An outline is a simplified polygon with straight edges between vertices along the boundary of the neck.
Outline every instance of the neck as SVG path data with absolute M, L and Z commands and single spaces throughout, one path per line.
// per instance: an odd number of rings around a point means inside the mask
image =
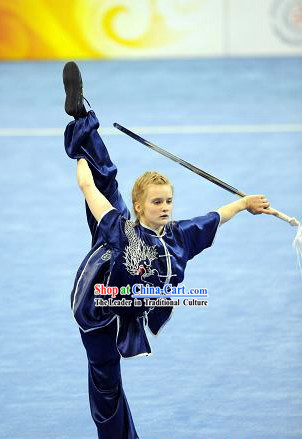
M 147 223 L 149 222 L 144 221 L 142 217 L 139 221 L 141 225 L 152 230 L 158 234 L 159 235 L 161 235 L 164 229 L 164 226 L 160 225 L 161 226 L 156 227 L 153 225 Z

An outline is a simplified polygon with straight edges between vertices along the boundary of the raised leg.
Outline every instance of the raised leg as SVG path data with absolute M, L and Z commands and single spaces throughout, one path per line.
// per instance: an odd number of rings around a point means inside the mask
M 97 187 L 115 208 L 119 210 L 125 217 L 130 218 L 130 213 L 126 206 L 118 189 L 118 184 L 116 180 L 117 168 L 112 162 L 104 143 L 97 130 L 99 127 L 99 122 L 94 112 L 92 111 L 87 112 L 83 103 L 83 89 L 81 73 L 75 62 L 69 62 L 64 66 L 63 75 L 64 86 L 66 94 L 65 109 L 66 113 L 74 117 L 76 119 L 67 125 L 64 136 L 65 149 L 68 156 L 74 159 L 85 158 L 88 162 L 94 178 L 95 183 Z M 97 224 L 86 203 L 86 211 L 88 224 L 92 235 L 92 244 L 94 244 L 94 237 Z
M 130 218 L 130 213 L 118 189 L 118 184 L 116 179 L 117 169 L 111 160 L 109 154 L 105 145 L 97 130 L 99 126 L 98 119 L 93 111 L 89 111 L 86 116 L 82 117 L 71 122 L 67 125 L 64 136 L 65 144 L 65 149 L 68 156 L 74 159 L 85 158 L 89 164 L 91 170 L 97 187 L 113 206 L 121 212 L 125 217 Z M 86 203 L 87 220 L 93 237 L 97 224 Z

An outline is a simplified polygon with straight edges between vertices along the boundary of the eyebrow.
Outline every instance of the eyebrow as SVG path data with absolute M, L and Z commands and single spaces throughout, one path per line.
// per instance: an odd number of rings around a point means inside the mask
M 155 197 L 157 198 L 152 198 L 151 202 L 152 201 L 160 201 L 166 198 L 163 197 Z M 171 200 L 174 198 L 170 197 L 169 197 L 166 199 Z

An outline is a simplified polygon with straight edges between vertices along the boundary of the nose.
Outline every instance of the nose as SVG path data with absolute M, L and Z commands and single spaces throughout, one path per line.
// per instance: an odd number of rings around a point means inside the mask
M 166 202 L 165 201 L 162 207 L 162 211 L 166 212 L 169 211 L 170 207 L 170 205 Z

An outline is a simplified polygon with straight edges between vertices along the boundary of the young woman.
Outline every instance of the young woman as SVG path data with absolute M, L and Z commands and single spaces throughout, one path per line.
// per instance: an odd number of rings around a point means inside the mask
M 65 148 L 69 157 L 77 160 L 77 181 L 85 197 L 87 219 L 92 235 L 92 248 L 83 261 L 77 273 L 71 296 L 72 307 L 88 357 L 89 385 L 89 395 L 91 411 L 100 439 L 134 439 L 138 438 L 123 389 L 120 368 L 120 358 L 148 354 L 151 350 L 145 331 L 146 324 L 153 334 L 157 334 L 172 312 L 172 307 L 138 307 L 94 306 L 94 284 L 121 287 L 137 284 L 157 286 L 162 288 L 166 285 L 176 286 L 183 280 L 186 262 L 212 245 L 218 226 L 229 220 L 239 212 L 246 209 L 254 214 L 264 213 L 271 214 L 268 201 L 263 195 L 248 196 L 203 216 L 181 221 L 171 221 L 173 197 L 173 187 L 166 177 L 156 172 L 147 172 L 136 180 L 132 192 L 133 210 L 137 220 L 130 221 L 130 214 L 119 192 L 116 177 L 117 169 L 111 161 L 107 150 L 97 131 L 99 124 L 93 111 L 87 112 L 83 104 L 82 81 L 80 71 L 75 63 L 71 62 L 64 66 L 63 78 L 66 94 L 65 111 L 75 119 L 65 129 Z

